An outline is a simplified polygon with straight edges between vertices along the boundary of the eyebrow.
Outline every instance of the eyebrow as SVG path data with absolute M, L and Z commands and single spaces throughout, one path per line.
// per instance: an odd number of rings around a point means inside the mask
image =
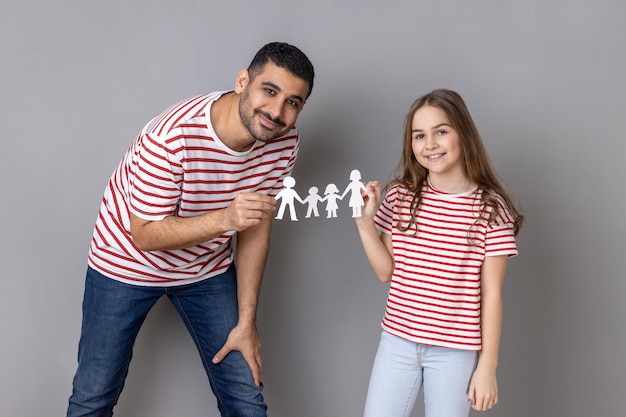
M 268 81 L 265 81 L 261 83 L 264 86 L 266 86 L 271 88 L 277 91 L 281 92 L 282 90 L 280 87 L 272 82 Z M 297 100 L 301 103 L 304 103 L 304 99 L 301 96 L 297 95 L 291 95 L 290 98 L 296 100 Z
M 443 126 L 453 127 L 451 125 L 445 122 L 443 123 L 441 123 L 433 127 L 432 129 L 437 129 Z M 412 129 L 412 132 L 419 132 L 423 131 L 423 129 Z

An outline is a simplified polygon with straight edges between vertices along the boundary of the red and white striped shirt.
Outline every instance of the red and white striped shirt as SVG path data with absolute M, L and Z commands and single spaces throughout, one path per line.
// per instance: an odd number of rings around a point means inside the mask
M 221 142 L 213 129 L 210 118 L 210 107 L 224 92 L 216 92 L 187 99 L 165 110 L 150 121 L 134 141 L 108 182 L 94 230 L 88 258 L 89 265 L 103 274 L 117 280 L 131 284 L 153 286 L 171 286 L 192 283 L 224 272 L 233 261 L 233 251 L 231 245 L 232 231 L 199 245 L 180 250 L 156 251 L 141 251 L 134 245 L 130 230 L 130 212 L 146 220 L 158 221 L 168 216 L 190 217 L 228 207 L 239 192 L 259 192 L 274 196 L 282 187 L 282 180 L 293 170 L 299 146 L 299 137 L 295 127 L 283 137 L 267 142 L 256 141 L 251 149 L 245 152 L 233 151 Z
M 480 310 L 481 306 L 480 271 L 485 256 L 514 256 L 518 254 L 513 229 L 513 219 L 503 200 L 499 200 L 499 217 L 488 226 L 486 220 L 475 223 L 482 205 L 480 189 L 456 195 L 439 192 L 426 183 L 422 190 L 422 197 L 415 224 L 407 232 L 397 230 L 397 222 L 406 227 L 410 218 L 410 203 L 413 195 L 400 185 L 390 187 L 375 217 L 375 223 L 381 232 L 391 234 L 395 267 L 393 273 L 382 326 L 387 332 L 417 343 L 468 350 L 481 350 Z

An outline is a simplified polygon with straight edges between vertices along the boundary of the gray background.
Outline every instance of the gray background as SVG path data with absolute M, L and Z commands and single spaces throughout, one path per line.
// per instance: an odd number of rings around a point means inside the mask
M 439 86 L 455 89 L 467 100 L 498 172 L 517 191 L 528 221 L 518 240 L 521 255 L 511 261 L 505 286 L 505 316 L 499 373 L 501 403 L 485 416 L 554 417 L 622 416 L 626 407 L 626 281 L 626 233 L 624 186 L 626 63 L 626 6 L 619 0 L 467 1 L 325 1 L 222 1 L 177 0 L 85 1 L 4 0 L 0 3 L 2 162 L 0 336 L 0 415 L 8 417 L 63 416 L 75 366 L 86 254 L 104 184 L 133 138 L 149 118 L 173 102 L 201 92 L 233 88 L 237 72 L 265 42 L 280 40 L 296 44 L 308 54 L 317 68 L 316 87 L 298 122 L 303 141 L 295 176 L 299 193 L 334 181 L 344 188 L 354 167 L 367 179 L 388 180 L 399 158 L 401 126 L 406 110 L 416 97 Z M 272 417 L 339 417 L 360 415 L 379 334 L 387 287 L 377 282 L 364 257 L 348 207 L 341 206 L 338 219 L 304 219 L 274 223 L 272 248 L 261 296 L 259 326 L 263 340 L 265 394 Z M 194 347 L 172 307 L 165 300 L 152 311 L 136 345 L 135 357 L 116 415 L 140 417 L 217 416 L 215 403 Z

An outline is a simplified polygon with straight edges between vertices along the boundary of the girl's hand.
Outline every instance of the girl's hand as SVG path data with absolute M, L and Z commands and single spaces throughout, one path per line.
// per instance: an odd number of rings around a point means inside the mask
M 471 406 L 474 410 L 481 411 L 486 411 L 490 409 L 498 403 L 498 390 L 495 372 L 486 372 L 478 368 L 477 368 L 472 377 L 469 388 L 468 396 L 471 402 Z
M 370 181 L 365 184 L 365 191 L 361 190 L 361 193 L 364 200 L 364 206 L 363 206 L 361 219 L 366 220 L 372 220 L 376 213 L 378 206 L 381 194 L 381 184 L 377 181 Z

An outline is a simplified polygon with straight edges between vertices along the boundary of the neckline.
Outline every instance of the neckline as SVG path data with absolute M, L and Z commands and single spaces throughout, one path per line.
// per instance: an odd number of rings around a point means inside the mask
M 459 197 L 466 196 L 474 194 L 478 190 L 479 186 L 475 186 L 466 191 L 455 193 L 453 193 L 442 191 L 434 187 L 429 180 L 430 179 L 426 179 L 426 184 L 429 189 L 433 192 L 437 194 L 452 197 Z

